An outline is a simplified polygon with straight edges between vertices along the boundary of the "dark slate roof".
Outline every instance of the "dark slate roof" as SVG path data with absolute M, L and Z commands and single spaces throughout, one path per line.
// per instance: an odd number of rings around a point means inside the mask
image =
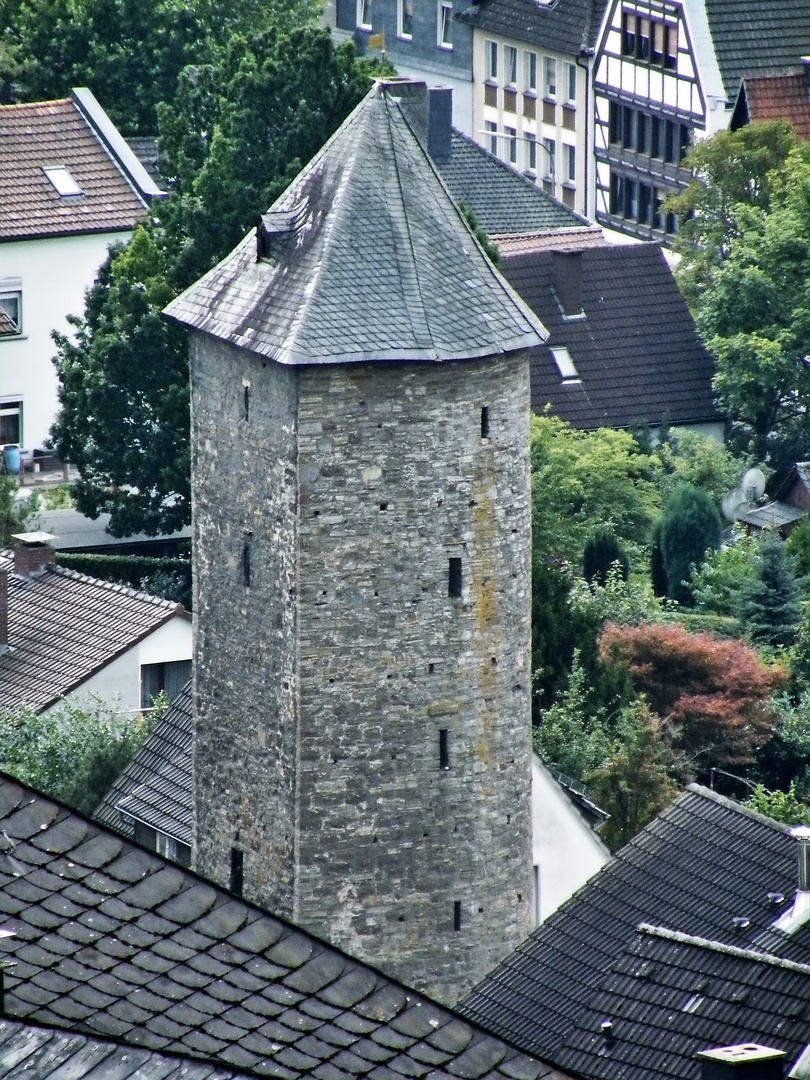
M 75 101 L 68 99 L 32 104 L 0 106 L 0 190 L 3 194 L 0 204 L 0 241 L 6 241 L 74 234 L 131 230 L 145 213 L 145 202 L 140 199 L 101 143 Z M 42 170 L 47 165 L 64 165 L 82 190 L 82 195 L 61 197 Z
M 0 707 L 11 707 L 23 703 L 39 711 L 56 702 L 174 616 L 190 617 L 181 605 L 51 564 L 40 576 L 22 577 L 9 572 L 9 651 L 0 654 Z M 12 570 L 12 559 L 0 553 L 0 570 Z
M 608 0 L 557 0 L 553 3 L 543 3 L 536 0 L 480 0 L 480 2 L 458 13 L 456 18 L 478 29 L 571 55 L 579 55 L 581 51 L 594 47 Z
M 433 165 L 383 84 L 378 83 L 264 217 L 269 256 L 257 261 L 257 233 L 252 233 L 222 262 L 168 306 L 167 315 L 221 339 L 286 364 L 354 362 L 368 360 L 445 360 L 482 357 L 527 347 L 544 339 L 543 328 L 506 284 L 474 240 Z
M 534 1080 L 551 1072 L 548 1065 L 518 1051 L 452 1012 L 311 935 L 0 774 L 0 925 L 16 935 L 0 941 L 0 958 L 16 963 L 6 975 L 5 1015 L 131 1042 L 151 1050 L 185 1054 L 282 1080 L 307 1076 L 320 1080 L 382 1080 L 463 1078 L 467 1080 Z
M 785 120 L 792 124 L 798 137 L 810 140 L 810 96 L 804 71 L 791 71 L 783 73 L 745 77 L 740 88 L 740 95 L 735 112 L 735 119 L 740 108 L 744 108 L 746 121 L 762 121 Z
M 808 514 L 808 510 L 788 503 L 774 500 L 762 506 L 746 509 L 737 513 L 736 520 L 759 529 L 771 529 L 780 530 L 786 526 L 794 524 Z
M 580 226 L 580 231 L 587 231 L 587 222 L 548 194 L 526 177 L 519 173 L 460 132 L 453 130 L 451 137 L 451 154 L 448 159 L 435 163 L 453 198 L 464 202 L 475 214 L 483 230 L 492 237 Z
M 192 809 L 193 803 L 191 775 L 193 714 L 191 687 L 189 682 L 174 700 L 127 767 L 114 783 L 94 815 L 96 820 L 130 838 L 134 837 L 134 818 L 188 845 L 192 844 Z
M 0 1017 L 0 1075 L 6 1080 L 249 1080 L 247 1074 L 186 1056 L 174 1056 L 95 1037 Z
M 525 1049 L 561 1066 L 571 1031 L 597 1032 L 604 1015 L 596 994 L 612 985 L 607 975 L 618 956 L 633 946 L 639 923 L 646 923 L 748 950 L 792 902 L 796 889 L 796 843 L 785 826 L 761 816 L 695 784 L 636 837 L 473 990 L 460 1007 L 463 1014 Z M 787 960 L 810 961 L 810 921 L 769 947 Z M 775 904 L 768 894 L 784 896 L 784 902 Z M 734 919 L 748 920 L 748 926 L 738 927 Z
M 810 1040 L 810 967 L 737 947 L 641 924 L 633 940 L 610 966 L 592 1003 L 599 1016 L 613 1023 L 608 1044 L 599 1026 L 573 1028 L 558 1057 L 563 1066 L 594 1080 L 657 1080 L 698 1080 L 702 1069 L 695 1054 L 711 1048 L 756 1043 L 785 1052 L 787 1070 L 797 1060 Z
M 743 76 L 764 74 L 795 69 L 801 56 L 810 53 L 810 7 L 805 0 L 782 0 L 778 3 L 763 3 L 758 0 L 704 0 L 712 40 L 728 100 L 734 103 Z
M 546 343 L 531 350 L 532 409 L 540 414 L 549 402 L 554 412 L 577 428 L 592 429 L 601 426 L 627 426 L 640 422 L 658 424 L 666 417 L 675 424 L 705 422 L 719 419 L 712 393 L 713 360 L 698 337 L 693 319 L 659 247 L 654 244 L 634 244 L 591 246 L 580 251 L 584 319 L 565 319 L 552 289 L 554 252 L 546 250 L 514 255 L 504 253 L 500 266 L 506 278 L 536 313 L 550 332 Z M 563 383 L 549 349 L 566 345 L 582 381 Z

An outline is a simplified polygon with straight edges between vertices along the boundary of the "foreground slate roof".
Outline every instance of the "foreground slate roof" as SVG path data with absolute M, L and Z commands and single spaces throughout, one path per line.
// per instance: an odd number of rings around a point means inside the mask
M 5 241 L 97 232 L 130 231 L 146 212 L 147 198 L 135 191 L 131 177 L 122 170 L 102 143 L 99 133 L 80 106 L 83 101 L 113 127 L 88 90 L 80 90 L 70 98 L 31 104 L 0 106 L 0 189 L 3 195 L 0 205 L 0 242 Z M 83 192 L 79 195 L 60 196 L 44 172 L 43 166 L 63 165 Z
M 176 697 L 131 761 L 114 783 L 94 815 L 96 820 L 130 838 L 134 837 L 134 818 L 189 846 L 192 842 L 192 752 L 193 710 L 190 682 Z
M 736 99 L 742 77 L 747 76 L 794 70 L 801 56 L 810 53 L 810 7 L 805 0 L 782 0 L 778 3 L 761 3 L 754 0 L 704 0 L 706 14 L 718 64 L 728 100 L 733 103 Z
M 510 289 L 480 249 L 428 157 L 393 99 L 397 84 L 378 83 L 263 218 L 260 229 L 265 254 L 257 260 L 257 232 L 251 233 L 227 258 L 168 306 L 165 313 L 186 325 L 285 364 L 332 363 L 377 360 L 446 360 L 482 357 L 528 347 L 544 339 L 544 329 Z
M 39 577 L 23 577 L 13 573 L 13 559 L 0 553 L 0 570 L 9 571 L 9 651 L 0 654 L 0 708 L 24 703 L 39 711 L 55 703 L 107 664 L 174 617 L 191 618 L 181 605 L 53 565 L 47 567 Z
M 710 1048 L 755 1042 L 785 1052 L 788 1071 L 810 1042 L 810 966 L 641 923 L 629 946 L 612 962 L 588 1010 L 588 1020 L 580 1019 L 560 1050 L 559 1060 L 565 1067 L 594 1080 L 648 1080 L 678 1078 L 697 1080 L 701 1072 L 695 1054 Z M 612 1024 L 610 1037 L 607 1041 L 600 1026 L 605 1019 Z
M 694 322 L 658 244 L 631 244 L 623 246 L 599 245 L 584 247 L 580 252 L 583 318 L 565 318 L 552 288 L 554 256 L 552 249 L 513 254 L 502 252 L 501 271 L 532 308 L 550 332 L 546 343 L 531 350 L 532 410 L 541 414 L 548 402 L 556 414 L 577 428 L 590 429 L 605 425 L 622 427 L 640 423 L 659 424 L 665 417 L 676 424 L 718 421 L 712 393 L 713 360 L 697 335 Z M 581 381 L 563 381 L 549 349 L 566 345 Z
M 579 55 L 580 51 L 594 46 L 607 0 L 560 0 L 552 4 L 539 3 L 535 0 L 482 0 L 457 14 L 457 19 L 478 29 L 572 55 Z
M 604 995 L 621 994 L 628 986 L 625 969 L 614 970 L 615 963 L 635 965 L 638 992 L 628 996 L 616 1021 L 618 1043 L 621 1017 L 648 1018 L 651 1029 L 659 1023 L 646 1005 L 643 961 L 620 959 L 633 952 L 641 923 L 746 950 L 767 949 L 774 956 L 801 964 L 810 963 L 810 921 L 790 935 L 776 935 L 768 928 L 791 905 L 796 891 L 796 842 L 785 827 L 694 784 L 666 811 L 660 815 L 471 992 L 460 1008 L 463 1014 L 523 1048 L 561 1066 L 579 1070 L 583 1064 L 576 1054 L 586 1050 L 598 1056 L 594 1042 L 609 1003 Z M 757 1011 L 773 1014 L 770 979 L 787 979 L 786 973 L 756 968 L 759 997 L 750 992 L 751 1015 L 734 1010 L 741 1002 L 726 999 L 724 1015 L 732 1026 L 738 1016 L 753 1024 Z M 721 1044 L 730 1028 L 703 1023 L 704 1015 L 697 1009 L 690 1032 L 708 1046 Z M 699 980 L 691 973 L 656 1003 L 668 1000 L 673 1018 Z M 709 952 L 700 977 L 709 981 L 729 970 L 724 952 Z M 678 948 L 667 951 L 667 965 L 687 964 Z M 783 1029 L 775 1027 L 768 1044 L 779 1048 Z M 655 1031 L 644 1036 L 663 1050 L 667 1045 Z M 655 959 L 649 977 L 664 977 Z M 647 949 L 663 948 L 658 938 L 642 945 Z M 753 1032 L 740 1030 L 738 1041 L 749 1041 Z M 681 1074 L 698 1078 L 697 1065 Z M 763 1032 L 770 1020 L 756 1020 Z M 625 1075 L 619 1067 L 610 1076 Z M 749 985 L 741 975 L 739 988 Z M 642 1040 L 641 1027 L 633 1038 Z
M 451 132 L 451 156 L 435 164 L 454 199 L 465 203 L 475 214 L 485 233 L 499 241 L 504 236 L 550 230 L 578 228 L 587 232 L 587 222 L 525 177 L 457 130 Z
M 173 1056 L 87 1035 L 77 1034 L 29 1023 L 0 1018 L 0 1075 L 6 1080 L 247 1080 L 248 1074 L 184 1056 Z
M 0 941 L 0 958 L 16 965 L 6 974 L 5 1010 L 7 1018 L 66 1028 L 163 1052 L 181 1054 L 283 1080 L 307 1076 L 328 1080 L 462 1077 L 466 1080 L 532 1080 L 550 1074 L 549 1066 L 513 1048 L 441 1006 L 305 932 L 0 774 L 0 925 L 16 935 Z
M 799 138 L 810 139 L 810 96 L 804 70 L 756 76 L 748 76 L 743 79 L 731 126 L 733 130 L 746 122 L 784 120 L 790 122 Z

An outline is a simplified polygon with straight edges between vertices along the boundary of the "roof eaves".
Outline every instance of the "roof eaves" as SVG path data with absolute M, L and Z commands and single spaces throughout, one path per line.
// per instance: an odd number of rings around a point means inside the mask
M 747 949 L 649 924 L 641 922 L 637 928 L 638 932 L 670 941 L 694 946 L 704 949 L 800 973 L 810 975 L 810 965 L 786 959 L 764 952 L 752 949 Z

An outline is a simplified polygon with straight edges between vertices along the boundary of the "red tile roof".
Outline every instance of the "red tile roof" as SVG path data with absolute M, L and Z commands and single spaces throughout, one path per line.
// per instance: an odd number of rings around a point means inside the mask
M 131 230 L 145 211 L 145 206 L 109 156 L 72 100 L 64 99 L 34 104 L 0 106 L 0 241 L 86 233 Z M 77 196 L 60 196 L 43 171 L 43 166 L 64 166 L 84 193 Z
M 177 614 L 190 618 L 181 605 L 53 565 L 37 576 L 23 577 L 13 573 L 12 559 L 0 554 L 0 570 L 9 571 L 9 651 L 0 655 L 0 708 L 24 703 L 39 711 L 54 703 Z
M 789 121 L 800 138 L 810 139 L 810 97 L 804 71 L 794 71 L 785 73 L 751 76 L 745 76 L 744 87 L 750 121 L 764 121 L 782 119 Z

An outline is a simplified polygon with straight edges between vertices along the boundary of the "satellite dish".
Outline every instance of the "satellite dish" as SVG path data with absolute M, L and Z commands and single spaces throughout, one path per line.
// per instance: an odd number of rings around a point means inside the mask
M 730 522 L 735 522 L 748 505 L 748 499 L 745 493 L 739 488 L 731 491 L 722 499 L 722 511 L 725 518 Z
M 741 484 L 741 488 L 749 502 L 755 502 L 759 500 L 763 494 L 765 489 L 765 478 L 763 472 L 758 468 L 755 467 L 747 470 L 743 477 Z

